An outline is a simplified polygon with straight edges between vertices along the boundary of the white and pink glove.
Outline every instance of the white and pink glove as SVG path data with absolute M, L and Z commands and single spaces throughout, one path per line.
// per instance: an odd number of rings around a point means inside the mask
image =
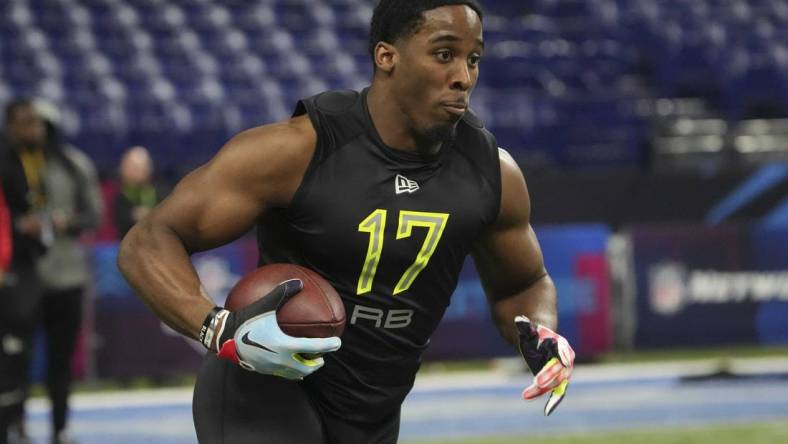
M 528 367 L 535 376 L 532 384 L 522 392 L 522 397 L 527 400 L 532 400 L 546 393 L 551 392 L 544 409 L 545 416 L 550 415 L 564 398 L 573 368 L 575 353 L 565 338 L 548 328 L 532 322 L 525 316 L 516 316 L 514 321 L 519 333 L 519 345 L 520 351 Z

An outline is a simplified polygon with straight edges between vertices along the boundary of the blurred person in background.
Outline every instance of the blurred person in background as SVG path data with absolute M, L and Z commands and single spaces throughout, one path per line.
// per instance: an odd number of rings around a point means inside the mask
M 46 338 L 47 373 L 46 386 L 52 406 L 53 443 L 73 442 L 67 436 L 66 429 L 71 381 L 71 365 L 75 347 L 82 320 L 82 310 L 85 290 L 90 274 L 87 262 L 80 239 L 83 234 L 96 228 L 100 222 L 102 209 L 101 195 L 97 172 L 89 157 L 72 145 L 62 142 L 58 128 L 59 114 L 56 108 L 48 102 L 35 101 L 36 111 L 44 118 L 47 134 L 44 175 L 44 186 L 46 198 L 46 213 L 50 218 L 53 229 L 53 244 L 38 261 L 38 273 L 43 294 L 41 312 L 41 319 Z
M 5 279 L 10 266 L 12 251 L 12 241 L 11 220 L 10 211 L 6 202 L 5 195 L 0 181 L 0 289 L 4 286 Z
M 47 137 L 46 125 L 29 100 L 15 100 L 5 107 L 5 129 L 0 146 L 0 169 L 5 200 L 10 216 L 12 231 L 13 247 L 9 270 L 2 287 L 2 297 L 0 301 L 0 443 L 12 442 L 19 443 L 27 442 L 22 423 L 24 401 L 27 395 L 29 366 L 32 351 L 33 339 L 41 298 L 40 286 L 36 271 L 37 260 L 46 250 L 52 239 L 52 232 L 44 215 L 46 201 L 43 180 L 44 154 Z
M 2 185 L 0 182 L 0 309 L 4 308 L 2 302 L 6 297 L 5 290 L 6 284 L 10 277 L 9 273 L 12 253 L 13 252 L 12 239 L 11 216 L 6 200 Z M 3 409 L 5 393 L 0 392 L 0 424 L 0 443 L 7 442 L 7 424 Z M 0 326 L 0 335 L 4 332 Z M 3 359 L 0 363 L 6 363 Z M 2 343 L 2 338 L 0 338 L 0 343 Z
M 119 193 L 113 202 L 113 220 L 118 232 L 118 237 L 122 238 L 131 228 L 135 224 L 147 215 L 156 203 L 158 199 L 156 189 L 152 183 L 153 164 L 147 148 L 140 146 L 135 146 L 128 149 L 122 157 L 119 170 L 120 180 L 120 188 Z
M 96 170 L 88 157 L 76 148 L 61 141 L 57 127 L 58 113 L 54 105 L 41 101 L 22 101 L 20 107 L 26 112 L 29 107 L 44 127 L 44 142 L 36 147 L 30 155 L 21 155 L 26 177 L 33 178 L 38 190 L 35 196 L 43 223 L 51 228 L 46 252 L 37 259 L 36 274 L 41 293 L 40 306 L 34 309 L 34 322 L 41 321 L 46 339 L 47 374 L 46 385 L 52 408 L 53 443 L 72 442 L 65 431 L 68 411 L 68 399 L 71 382 L 71 362 L 82 318 L 82 308 L 85 286 L 89 277 L 88 265 L 80 242 L 80 236 L 99 225 L 101 212 L 101 197 Z

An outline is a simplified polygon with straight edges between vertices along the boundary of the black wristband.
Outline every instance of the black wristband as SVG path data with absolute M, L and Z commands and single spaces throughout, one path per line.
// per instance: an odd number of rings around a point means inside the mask
M 209 312 L 204 321 L 200 330 L 199 335 L 199 340 L 206 348 L 211 349 L 211 345 L 215 333 L 216 321 L 216 317 L 223 309 L 222 307 L 216 306 Z

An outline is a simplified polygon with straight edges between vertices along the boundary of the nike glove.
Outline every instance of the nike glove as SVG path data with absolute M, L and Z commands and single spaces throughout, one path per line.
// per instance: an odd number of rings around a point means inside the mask
M 544 409 L 545 416 L 550 415 L 564 398 L 573 368 L 575 353 L 566 339 L 548 328 L 531 322 L 526 316 L 516 316 L 515 322 L 519 335 L 519 347 L 522 355 L 531 372 L 535 375 L 532 384 L 523 391 L 522 397 L 527 400 L 532 400 L 550 391 L 551 392 Z
M 292 279 L 279 284 L 275 289 L 250 305 L 232 312 L 223 309 L 219 309 L 211 313 L 206 320 L 203 330 L 206 334 L 201 333 L 201 339 L 206 346 L 213 349 L 211 336 L 217 336 L 216 345 L 218 356 L 231 361 L 250 371 L 279 376 L 289 379 L 301 379 L 322 367 L 325 361 L 318 355 L 339 349 L 341 345 L 340 337 L 316 338 L 303 338 L 290 336 L 281 331 L 276 318 L 276 311 L 286 300 L 303 289 L 302 280 Z M 315 359 L 307 359 L 301 354 L 316 354 Z

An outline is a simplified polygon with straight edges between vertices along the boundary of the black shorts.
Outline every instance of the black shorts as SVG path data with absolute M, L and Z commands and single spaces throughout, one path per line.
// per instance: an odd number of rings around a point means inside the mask
M 290 381 L 279 377 L 263 375 L 245 370 L 236 365 L 208 354 L 203 361 L 196 383 L 193 401 L 193 416 L 199 444 L 393 444 L 398 440 L 400 417 L 399 411 L 378 423 L 372 424 L 351 422 L 336 416 L 319 405 L 300 382 Z

